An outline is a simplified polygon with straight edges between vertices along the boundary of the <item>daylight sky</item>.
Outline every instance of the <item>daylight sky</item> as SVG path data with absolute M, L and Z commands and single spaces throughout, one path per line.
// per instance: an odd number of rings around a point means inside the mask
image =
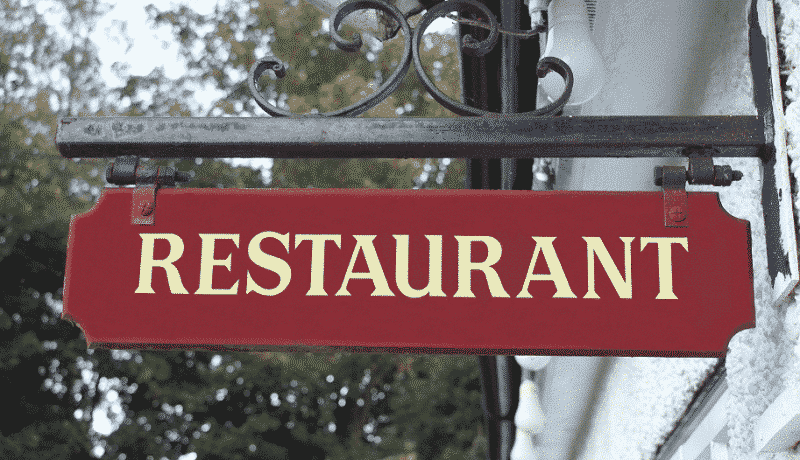
M 198 0 L 178 2 L 169 0 L 126 1 L 110 0 L 111 9 L 96 25 L 91 36 L 98 47 L 101 64 L 101 74 L 108 87 L 118 87 L 124 83 L 112 72 L 112 65 L 118 61 L 128 64 L 127 73 L 131 75 L 147 75 L 157 67 L 163 67 L 167 78 L 179 78 L 185 71 L 185 64 L 178 54 L 178 49 L 169 27 L 153 28 L 148 19 L 145 7 L 150 3 L 160 10 L 172 9 L 185 3 L 200 14 L 211 14 L 217 4 L 224 5 L 227 0 Z M 92 429 L 103 436 L 113 432 L 121 421 L 118 417 L 122 414 L 118 390 L 119 382 L 101 381 L 100 388 L 107 395 L 92 414 Z M 62 28 L 63 9 L 51 0 L 36 0 L 36 10 L 45 17 L 49 25 Z M 272 159 L 229 159 L 229 163 L 236 165 L 247 165 L 260 170 L 265 181 L 269 182 Z M 196 92 L 196 99 L 202 108 L 207 109 L 213 101 L 220 98 L 223 94 L 210 88 Z M 428 28 L 426 32 L 441 32 L 453 26 L 452 20 L 440 19 Z M 84 378 L 91 382 L 97 374 L 86 368 Z M 93 454 L 99 458 L 104 452 L 102 446 L 96 445 Z M 193 460 L 197 454 L 187 454 L 178 460 Z M 246 1 L 238 1 L 240 5 L 246 7 Z M 85 414 L 75 414 L 79 418 Z M 61 34 L 67 35 L 64 29 Z
M 172 9 L 182 4 L 187 4 L 199 14 L 211 14 L 216 6 L 225 4 L 227 0 L 200 0 L 177 2 L 172 0 L 123 1 L 113 0 L 108 2 L 113 8 L 97 24 L 91 36 L 99 48 L 99 55 L 102 65 L 101 75 L 112 86 L 118 86 L 123 83 L 112 71 L 111 66 L 119 60 L 130 65 L 128 73 L 134 75 L 146 75 L 159 66 L 164 68 L 166 76 L 170 78 L 179 78 L 185 71 L 184 61 L 178 56 L 178 46 L 174 42 L 170 27 L 164 26 L 156 29 L 149 24 L 145 6 L 151 4 L 160 10 Z M 61 18 L 58 8 L 54 6 L 52 1 L 44 0 L 37 3 L 37 10 L 46 15 L 50 24 L 58 24 Z M 439 32 L 451 27 L 454 22 L 443 18 L 436 21 L 427 29 L 427 33 Z M 200 103 L 208 105 L 210 101 L 222 95 L 212 92 L 205 95 L 199 95 Z
M 164 26 L 156 29 L 149 23 L 145 7 L 150 3 L 160 10 L 173 9 L 182 4 L 188 5 L 200 14 L 211 14 L 217 5 L 224 6 L 228 0 L 198 0 L 177 2 L 173 0 L 128 1 L 110 0 L 111 10 L 97 23 L 91 36 L 99 49 L 99 57 L 101 61 L 101 75 L 111 88 L 124 84 L 112 70 L 112 65 L 118 61 L 126 63 L 129 67 L 127 73 L 131 75 L 146 75 L 159 66 L 163 67 L 167 78 L 179 78 L 185 71 L 185 64 L 178 54 L 178 46 L 174 41 L 170 27 Z M 261 171 L 263 180 L 269 184 L 271 176 L 272 159 L 231 159 L 227 161 L 235 166 L 246 165 Z M 210 87 L 196 90 L 195 97 L 200 107 L 200 113 L 205 113 L 213 101 L 221 98 L 225 93 Z M 61 23 L 61 10 L 50 0 L 36 1 L 37 10 L 44 15 L 53 26 Z M 426 31 L 428 33 L 441 32 L 452 27 L 453 21 L 442 18 L 434 22 Z M 239 1 L 238 3 L 246 8 L 246 1 Z

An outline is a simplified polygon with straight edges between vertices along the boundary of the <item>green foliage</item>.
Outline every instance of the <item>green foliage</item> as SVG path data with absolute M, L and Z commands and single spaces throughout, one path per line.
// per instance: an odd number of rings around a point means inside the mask
M 273 178 L 274 186 L 285 188 L 305 188 L 309 187 L 322 188 L 336 187 L 341 188 L 411 188 L 413 184 L 410 165 L 400 166 L 399 160 L 385 160 L 365 161 L 358 159 L 314 159 L 303 161 L 278 159 L 273 167 Z
M 247 73 L 254 60 L 273 54 L 288 66 L 287 76 L 279 80 L 265 76 L 261 80 L 268 83 L 264 89 L 266 97 L 296 113 L 307 113 L 313 110 L 324 112 L 340 109 L 374 92 L 380 84 L 397 66 L 402 53 L 404 39 L 401 34 L 383 44 L 365 34 L 365 44 L 359 52 L 344 52 L 334 46 L 323 24 L 329 19 L 309 3 L 301 2 L 295 6 L 283 0 L 263 0 L 256 4 L 247 4 L 238 8 L 230 5 L 211 16 L 203 16 L 184 6 L 172 11 L 160 11 L 151 5 L 146 8 L 154 25 L 170 25 L 180 46 L 180 53 L 189 65 L 187 75 L 175 82 L 170 92 L 185 94 L 183 87 L 200 82 L 212 82 L 215 87 L 227 93 L 224 99 L 216 102 L 209 110 L 208 115 L 237 114 L 264 114 L 252 101 L 246 81 Z M 422 49 L 422 62 L 440 83 L 440 88 L 454 98 L 460 98 L 457 44 L 451 36 L 429 36 Z M 409 114 L 422 117 L 447 117 L 453 115 L 433 101 L 420 84 L 413 66 L 399 88 L 386 100 L 368 112 L 366 116 L 394 117 L 397 109 L 410 103 L 414 106 Z M 135 99 L 138 92 L 153 91 L 160 78 L 148 80 L 130 79 L 121 95 Z M 355 30 L 345 25 L 341 32 L 344 37 L 350 37 Z M 147 107 L 155 113 L 164 110 L 162 100 L 159 107 Z
M 276 100 L 299 112 L 336 110 L 373 91 L 378 71 L 383 79 L 393 70 L 401 48 L 401 37 L 388 41 L 372 62 L 366 58 L 367 49 L 351 54 L 331 49 L 329 36 L 321 31 L 323 16 L 305 2 L 295 7 L 278 0 L 265 0 L 238 10 L 226 7 L 204 17 L 183 6 L 171 12 L 148 7 L 154 24 L 170 24 L 188 65 L 187 75 L 171 81 L 159 69 L 148 75 L 124 75 L 125 85 L 109 89 L 99 79 L 97 49 L 87 37 L 107 6 L 96 0 L 57 0 L 53 4 L 64 13 L 61 33 L 23 0 L 0 0 L 0 255 L 0 380 L 0 390 L 5 396 L 0 424 L 0 458 L 27 459 L 85 458 L 102 451 L 102 458 L 173 458 L 196 451 L 201 459 L 260 458 L 377 459 L 412 453 L 427 459 L 484 457 L 478 366 L 473 358 L 374 354 L 182 351 L 88 350 L 81 329 L 59 318 L 70 216 L 88 211 L 102 192 L 106 160 L 64 160 L 52 144 L 59 116 L 108 115 L 150 116 L 227 115 L 261 115 L 251 101 L 243 78 L 252 61 L 270 50 L 290 64 L 289 76 L 266 86 Z M 194 176 L 188 187 L 254 188 L 259 187 L 462 188 L 464 161 L 326 159 L 322 160 L 275 160 L 270 184 L 263 184 L 260 172 L 219 161 L 161 160 L 150 163 L 171 165 Z M 427 96 L 412 71 L 394 95 L 368 112 L 365 116 L 397 116 L 397 109 L 413 107 L 405 116 L 451 116 Z M 424 62 L 431 65 L 444 90 L 457 92 L 458 66 L 456 53 L 438 53 L 455 45 L 444 40 L 425 50 Z M 209 82 L 228 94 L 202 114 L 191 101 L 195 89 Z M 95 422 L 108 418 L 117 429 L 110 434 L 94 432 Z
M 396 416 L 395 423 L 401 433 L 417 440 L 417 449 L 421 458 L 474 459 L 484 459 L 488 441 L 481 434 L 482 414 L 473 409 L 481 405 L 480 375 L 473 359 L 464 357 L 422 356 L 411 362 L 408 370 L 404 375 L 404 389 L 392 400 L 391 409 Z

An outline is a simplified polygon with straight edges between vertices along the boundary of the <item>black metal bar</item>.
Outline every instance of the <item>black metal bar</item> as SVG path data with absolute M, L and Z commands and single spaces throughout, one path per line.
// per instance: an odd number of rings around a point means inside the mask
M 683 148 L 694 146 L 714 146 L 718 157 L 756 157 L 763 154 L 766 141 L 763 120 L 756 116 L 643 117 L 465 117 L 450 119 L 420 118 L 250 118 L 94 117 L 61 119 L 55 139 L 61 155 L 67 158 L 110 157 L 133 155 L 155 158 L 222 158 L 231 157 L 254 158 L 326 158 L 458 157 L 469 158 L 601 157 L 683 157 Z
M 481 396 L 481 404 L 486 423 L 488 443 L 488 451 L 486 454 L 487 460 L 499 460 L 501 449 L 499 441 L 500 435 L 499 429 L 500 423 L 499 417 L 500 411 L 500 403 L 497 398 L 497 359 L 502 357 L 494 356 L 478 356 L 478 363 L 481 373 L 481 387 L 483 390 Z
M 773 287 L 778 276 L 790 278 L 792 276 L 790 266 L 789 257 L 782 242 L 781 230 L 780 191 L 776 180 L 781 174 L 780 168 L 787 167 L 777 162 L 776 151 L 773 141 L 775 131 L 772 101 L 773 97 L 769 61 L 769 49 L 766 38 L 759 27 L 757 2 L 753 0 L 748 18 L 749 26 L 749 49 L 751 68 L 753 79 L 753 100 L 759 115 L 763 118 L 767 141 L 762 156 L 763 162 L 762 203 L 764 210 L 768 264 L 768 270 Z
M 488 53 L 479 56 L 461 51 L 461 66 L 462 100 L 467 105 L 488 111 L 501 112 L 501 97 L 499 80 L 501 63 L 501 49 L 496 47 Z M 478 40 L 485 40 L 490 32 L 481 28 L 459 23 L 459 42 L 468 34 Z M 484 1 L 480 3 L 484 3 L 495 16 L 499 16 L 499 2 L 488 2 Z M 468 15 L 467 19 L 478 19 Z
M 488 431 L 489 449 L 486 456 L 491 460 L 508 460 L 512 449 L 515 435 L 514 417 L 519 403 L 518 389 L 522 378 L 522 371 L 513 356 L 502 355 L 478 356 L 481 375 L 481 382 L 483 390 L 482 403 Z
M 518 67 L 520 58 L 519 51 L 520 41 L 518 37 L 505 34 L 501 36 L 501 56 L 500 75 L 501 111 L 506 114 L 519 112 L 519 107 L 518 88 L 519 90 Z M 500 2 L 500 23 L 503 28 L 511 29 L 519 27 L 522 3 L 517 0 L 505 0 Z M 516 160 L 504 157 L 501 161 L 501 189 L 510 190 L 514 181 L 516 166 Z
M 471 82 L 462 86 L 464 102 L 481 103 L 484 109 L 489 109 L 489 99 L 494 103 L 499 99 L 501 111 L 506 114 L 537 109 L 535 96 L 520 100 L 519 78 L 523 78 L 535 88 L 537 81 L 536 63 L 539 59 L 539 48 L 538 39 L 525 41 L 526 51 L 531 52 L 526 67 L 520 60 L 520 39 L 504 34 L 500 46 L 481 58 L 474 58 L 462 52 L 462 80 Z M 517 389 L 521 379 L 521 370 L 512 356 L 485 356 L 480 358 L 483 389 L 483 406 L 487 424 L 489 451 L 487 455 L 489 460 L 509 460 L 514 441 L 516 428 L 514 418 L 518 403 Z M 522 158 L 510 159 L 506 152 L 498 152 L 493 155 L 468 160 L 468 179 L 474 174 L 480 174 L 480 182 L 471 180 L 466 187 L 487 189 L 514 188 L 517 168 L 528 169 L 532 180 L 532 161 L 529 154 Z M 514 29 L 523 28 L 521 17 L 525 16 L 529 26 L 529 17 L 520 13 L 524 5 L 520 0 L 484 1 L 495 14 L 499 13 L 501 25 L 505 28 Z M 488 62 L 493 62 L 492 68 L 500 71 L 489 73 L 485 71 Z M 531 182 L 524 182 L 520 188 L 531 189 Z M 475 91 L 476 87 L 486 88 L 481 94 Z M 495 97 L 488 99 L 490 91 Z M 478 32 L 473 28 L 469 32 Z M 476 67 L 483 71 L 478 73 Z
M 767 144 L 773 145 L 775 129 L 774 122 L 774 116 L 772 104 L 772 89 L 769 61 L 769 49 L 766 38 L 760 28 L 758 16 L 758 1 L 752 1 L 748 15 L 748 29 L 750 66 L 753 79 L 753 101 L 759 117 L 762 122 Z M 764 159 L 769 162 L 769 157 Z
M 511 35 L 503 35 L 501 38 L 501 46 L 500 79 L 499 79 L 501 98 L 501 111 L 504 113 L 515 113 L 519 111 L 518 94 L 519 83 L 517 69 L 519 62 L 519 38 Z M 519 27 L 521 8 L 521 3 L 516 0 L 507 0 L 499 2 L 500 10 L 500 22 L 503 28 L 515 28 Z
M 484 158 L 479 160 L 481 165 L 480 169 L 481 173 L 481 189 L 487 190 L 492 188 L 491 185 L 491 180 L 489 163 L 490 159 L 488 158 Z M 494 187 L 495 188 L 499 187 Z
M 528 112 L 537 109 L 538 76 L 536 71 L 537 63 L 540 59 L 540 41 L 538 35 L 524 40 L 517 40 L 516 51 L 518 57 L 514 73 L 517 79 L 516 94 L 517 112 Z M 530 158 L 515 158 L 513 162 L 513 177 L 512 190 L 531 190 L 533 185 L 533 166 L 534 160 Z M 533 28 L 530 17 L 527 13 L 527 7 L 522 3 L 517 3 L 516 19 L 518 23 L 517 27 L 522 30 L 529 30 Z M 520 81 L 525 83 L 520 85 Z
M 500 433 L 499 429 L 501 421 L 499 417 L 500 410 L 499 405 L 497 384 L 498 384 L 496 363 L 498 358 L 502 359 L 502 357 L 494 356 L 478 356 L 481 377 L 482 395 L 482 404 L 487 430 L 488 445 L 487 460 L 500 460 L 501 454 L 501 446 L 499 441 Z
M 481 109 L 507 113 L 526 112 L 536 110 L 536 91 L 538 79 L 536 69 L 540 57 L 538 36 L 522 40 L 514 36 L 502 35 L 500 46 L 483 56 L 472 56 L 466 53 L 461 54 L 461 73 L 464 102 Z M 517 157 L 511 160 L 506 156 L 506 160 L 492 159 L 487 165 L 477 158 L 468 161 L 468 184 L 478 184 L 482 182 L 473 178 L 482 178 L 486 167 L 492 184 L 496 183 L 507 187 L 508 182 L 512 182 L 512 189 L 531 190 L 533 181 L 533 160 L 529 157 Z M 524 14 L 525 7 L 521 1 L 484 1 L 483 3 L 498 17 L 503 28 L 525 30 L 532 29 L 529 15 Z M 462 24 L 459 29 L 462 36 L 467 34 L 484 39 L 488 31 Z M 499 177 L 502 171 L 508 175 L 504 185 Z M 519 81 L 525 81 L 524 85 L 519 85 Z M 495 69 L 490 73 L 486 69 Z

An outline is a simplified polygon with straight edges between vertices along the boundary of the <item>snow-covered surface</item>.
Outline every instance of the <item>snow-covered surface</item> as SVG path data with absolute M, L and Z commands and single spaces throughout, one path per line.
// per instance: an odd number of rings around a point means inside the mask
M 607 459 L 631 460 L 652 457 L 658 445 L 671 430 L 694 393 L 716 360 L 707 358 L 678 359 L 668 358 L 613 358 L 607 381 L 599 396 L 593 419 L 593 425 L 580 460 Z
M 595 28 L 597 43 L 607 62 L 608 78 L 603 92 L 582 111 L 582 115 L 678 115 L 755 114 L 747 49 L 746 1 L 733 1 L 723 4 L 706 1 L 657 2 L 638 0 L 625 2 L 600 0 Z M 651 458 L 686 408 L 694 393 L 715 363 L 715 359 L 615 358 L 610 364 L 606 380 L 598 390 L 597 402 L 580 458 L 627 459 Z M 720 192 L 722 204 L 731 215 L 750 220 L 753 231 L 753 253 L 757 284 L 767 286 L 764 229 L 760 196 L 760 166 L 758 160 L 742 159 L 720 159 L 717 164 L 729 164 L 745 173 L 743 180 Z M 632 187 L 653 185 L 636 182 L 635 176 L 649 177 L 652 167 L 669 161 L 639 159 L 636 167 L 631 167 L 633 161 L 626 159 L 627 167 L 635 171 L 620 179 Z M 710 190 L 710 187 L 687 186 L 688 191 Z
M 727 414 L 730 459 L 794 458 L 794 454 L 758 454 L 753 428 L 765 421 L 765 411 L 787 386 L 795 387 L 800 381 L 800 347 L 796 344 L 800 331 L 800 311 L 794 298 L 776 308 L 772 301 L 772 287 L 768 276 L 760 178 L 762 173 L 759 161 L 754 159 L 718 159 L 718 163 L 729 164 L 745 173 L 744 180 L 720 193 L 723 206 L 735 216 L 751 221 L 756 319 L 757 328 L 741 332 L 732 338 L 726 360 L 729 400 L 726 408 Z M 654 447 L 666 433 L 677 418 L 704 374 L 701 361 L 681 360 L 677 368 L 668 369 L 671 360 L 665 360 L 662 367 L 649 367 L 652 363 L 636 363 L 640 378 L 634 380 L 629 401 L 636 401 L 631 423 L 623 421 L 622 426 L 642 427 L 632 432 L 639 442 L 637 446 L 627 446 L 628 454 L 618 458 L 648 458 Z M 738 17 L 730 16 L 724 20 L 739 32 L 728 34 L 726 50 L 714 59 L 701 113 L 710 115 L 725 114 L 753 114 L 752 99 L 752 85 L 747 50 L 747 29 L 743 26 L 749 6 L 743 4 Z M 796 184 L 800 152 L 800 72 L 793 69 L 800 58 L 800 9 L 795 0 L 777 0 L 779 45 L 785 52 L 786 61 L 782 67 L 788 73 L 786 123 L 788 134 L 788 150 L 792 167 L 792 182 Z M 669 382 L 681 373 L 689 387 L 670 387 Z M 702 190 L 710 187 L 690 187 L 689 190 Z M 648 381 L 660 382 L 648 388 Z M 653 403 L 663 399 L 664 406 Z
M 781 452 L 792 449 L 795 444 L 800 440 L 800 387 L 791 384 L 783 393 L 777 397 L 758 420 L 755 426 L 755 449 L 759 452 Z
M 730 391 L 730 400 L 728 407 L 729 446 L 732 458 L 760 458 L 755 452 L 754 427 L 771 402 L 780 394 L 790 374 L 792 364 L 796 359 L 792 352 L 791 342 L 796 341 L 797 327 L 792 325 L 791 316 L 786 314 L 796 310 L 796 304 L 773 307 L 771 300 L 773 296 L 772 289 L 764 269 L 766 263 L 763 221 L 753 227 L 754 276 L 757 328 L 737 334 L 731 341 L 726 363 L 728 374 L 727 378 Z M 785 48 L 787 41 L 797 43 L 799 37 L 790 37 L 786 28 L 787 22 L 784 15 L 783 26 L 779 32 L 779 40 Z M 796 119 L 786 125 L 790 132 L 797 129 L 800 125 Z M 798 148 L 790 146 L 789 154 L 796 158 Z M 781 7 L 792 5 L 796 9 L 791 1 L 777 1 Z
M 718 460 L 723 459 L 727 460 L 728 447 L 727 408 L 730 398 L 730 393 L 724 381 L 717 383 L 723 388 L 713 389 L 713 394 L 709 394 L 705 397 L 710 398 L 710 407 L 704 408 L 701 414 L 696 415 L 701 418 L 692 422 L 694 426 L 690 433 L 681 446 L 676 449 L 672 455 L 664 460 L 707 459 Z
M 753 86 L 748 54 L 748 0 L 721 2 L 706 0 L 685 1 L 599 0 L 595 32 L 597 43 L 609 70 L 605 89 L 580 114 L 586 115 L 756 115 L 752 100 Z M 767 269 L 765 230 L 761 200 L 762 167 L 758 159 L 719 158 L 714 161 L 744 171 L 744 179 L 725 189 L 688 185 L 688 191 L 718 190 L 723 207 L 731 214 L 751 222 L 756 320 L 757 328 L 743 331 L 732 338 L 726 361 L 729 402 L 725 410 L 728 423 L 729 449 L 731 459 L 774 458 L 755 453 L 754 428 L 761 416 L 789 382 L 800 382 L 800 346 L 796 345 L 800 330 L 800 310 L 794 301 L 774 308 L 772 288 Z M 628 459 L 651 458 L 683 412 L 716 360 L 712 359 L 614 358 L 605 381 L 598 389 L 597 401 L 580 459 Z M 800 103 L 800 72 L 792 69 L 800 56 L 800 7 L 795 0 L 777 0 L 782 15 L 778 22 L 779 43 L 787 51 L 784 69 L 789 70 L 787 123 L 789 156 L 793 162 L 793 180 L 797 179 L 800 150 Z M 652 42 L 671 43 L 671 51 L 657 44 Z M 666 76 L 657 73 L 659 68 L 670 69 Z M 724 279 L 712 288 L 724 289 Z M 637 30 L 647 30 L 648 35 L 637 34 Z

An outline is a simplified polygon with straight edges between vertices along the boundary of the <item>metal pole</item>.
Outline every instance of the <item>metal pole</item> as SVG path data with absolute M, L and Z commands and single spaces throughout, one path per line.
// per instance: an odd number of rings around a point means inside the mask
M 537 81 L 535 67 L 539 57 L 539 40 L 530 40 L 526 48 L 533 51 L 527 66 L 523 68 L 520 64 L 520 39 L 509 35 L 502 35 L 501 46 L 485 56 L 477 58 L 462 54 L 462 92 L 465 103 L 485 109 L 507 113 L 517 113 L 522 105 L 524 111 L 536 109 L 535 88 Z M 489 433 L 489 460 L 508 460 L 514 441 L 515 429 L 513 418 L 518 402 L 517 388 L 521 378 L 520 369 L 511 356 L 483 356 L 479 358 L 483 388 L 483 406 Z M 480 188 L 510 190 L 516 188 L 531 189 L 532 173 L 532 160 L 526 159 L 503 158 L 499 159 L 482 158 L 478 160 L 468 160 L 467 188 L 477 188 L 476 176 L 480 178 Z M 530 29 L 529 17 L 524 26 L 520 16 L 524 6 L 522 0 L 504 0 L 500 2 L 484 2 L 499 18 L 502 27 L 509 29 Z M 534 87 L 534 96 L 520 104 L 519 93 L 519 78 L 521 72 L 529 84 Z M 528 175 L 521 174 L 519 179 L 525 183 L 515 188 L 515 172 L 518 167 L 522 170 L 528 169 Z M 473 28 L 462 28 L 460 32 L 473 34 L 484 33 Z M 500 71 L 487 71 L 496 68 Z
M 501 112 L 506 113 L 518 113 L 518 92 L 519 84 L 517 70 L 520 58 L 519 53 L 520 40 L 515 36 L 503 35 L 501 45 L 500 87 L 501 97 Z M 510 29 L 518 28 L 520 23 L 521 3 L 515 0 L 500 2 L 500 22 L 502 27 Z M 501 158 L 501 166 L 500 170 L 501 180 L 501 190 L 511 190 L 514 182 L 516 165 L 514 159 L 508 158 Z M 534 76 L 534 84 L 536 79 Z

